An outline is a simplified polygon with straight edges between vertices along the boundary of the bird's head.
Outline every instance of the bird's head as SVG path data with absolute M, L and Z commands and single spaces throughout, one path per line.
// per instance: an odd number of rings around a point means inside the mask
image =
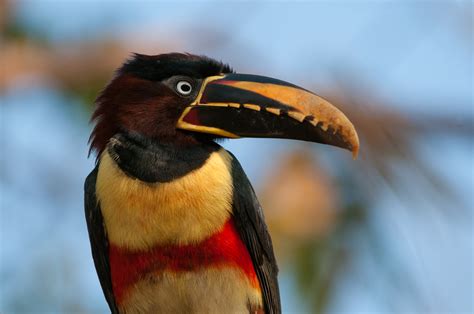
M 348 149 L 356 156 L 359 146 L 357 134 L 352 124 L 344 114 L 327 101 L 313 93 L 290 83 L 262 76 L 234 73 L 229 66 L 209 58 L 187 54 L 172 53 L 153 56 L 136 54 L 119 69 L 114 78 L 96 99 L 96 109 L 93 115 L 96 124 L 91 136 L 91 149 L 101 153 L 114 135 L 122 131 L 136 132 L 154 140 L 183 146 L 198 145 L 212 141 L 217 138 L 257 137 L 288 138 L 328 144 Z

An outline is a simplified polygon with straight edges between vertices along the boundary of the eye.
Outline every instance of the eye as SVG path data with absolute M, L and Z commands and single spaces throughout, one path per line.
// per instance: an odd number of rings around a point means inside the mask
M 176 89 L 178 93 L 185 96 L 191 94 L 193 87 L 191 83 L 187 81 L 181 80 L 176 83 Z

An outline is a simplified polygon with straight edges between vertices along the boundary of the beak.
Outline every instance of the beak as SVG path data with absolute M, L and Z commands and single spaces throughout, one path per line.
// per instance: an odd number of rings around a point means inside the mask
M 249 137 L 288 138 L 320 143 L 336 146 L 350 150 L 355 159 L 358 153 L 359 145 L 358 135 L 353 125 L 341 111 L 321 97 L 293 84 L 267 77 L 243 74 L 228 74 L 219 76 L 208 77 L 203 83 L 195 101 L 184 110 L 177 124 L 177 128 L 190 131 L 208 133 L 230 138 Z

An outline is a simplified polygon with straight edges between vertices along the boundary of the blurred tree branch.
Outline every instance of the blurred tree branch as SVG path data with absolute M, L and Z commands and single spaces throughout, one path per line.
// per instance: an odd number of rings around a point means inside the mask
M 374 225 L 370 217 L 384 188 L 390 187 L 406 205 L 416 203 L 408 199 L 423 196 L 422 201 L 432 202 L 433 208 L 460 214 L 465 210 L 451 187 L 440 177 L 438 172 L 427 165 L 426 155 L 416 147 L 419 142 L 426 139 L 436 142 L 438 136 L 444 136 L 465 139 L 468 144 L 474 134 L 472 117 L 455 117 L 430 115 L 423 112 L 414 113 L 397 111 L 391 106 L 372 96 L 371 90 L 356 89 L 350 80 L 341 80 L 339 85 L 323 94 L 345 112 L 357 128 L 361 143 L 360 157 L 354 166 L 348 166 L 344 160 L 330 159 L 335 171 L 329 173 L 322 170 L 314 151 L 309 151 L 304 143 L 301 150 L 296 150 L 284 156 L 265 181 L 260 196 L 277 243 L 277 251 L 296 273 L 301 293 L 307 297 L 316 313 L 324 313 L 334 295 L 338 280 L 349 268 L 355 257 L 354 238 L 361 238 L 370 248 L 381 274 L 386 275 L 387 289 L 415 300 L 415 304 L 423 308 L 424 302 L 416 288 L 416 284 L 397 260 L 397 256 L 380 241 L 382 231 Z M 384 300 L 395 312 L 397 305 Z M 325 154 L 318 150 L 318 154 Z

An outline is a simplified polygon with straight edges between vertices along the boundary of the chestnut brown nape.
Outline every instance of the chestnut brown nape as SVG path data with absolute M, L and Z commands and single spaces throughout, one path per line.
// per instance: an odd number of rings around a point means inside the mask
M 160 82 L 172 76 L 181 75 L 197 79 L 201 79 L 222 73 L 229 73 L 233 70 L 227 65 L 204 56 L 178 53 L 170 53 L 152 56 L 135 54 L 116 71 L 116 75 L 99 95 L 95 102 L 96 107 L 91 119 L 95 124 L 89 140 L 90 144 L 89 154 L 94 151 L 99 156 L 106 146 L 109 139 L 117 133 L 123 131 L 135 131 L 164 142 L 171 142 L 180 145 L 194 145 L 212 141 L 215 137 L 208 134 L 199 134 L 176 129 L 176 123 L 182 111 L 189 101 L 179 97 Z

